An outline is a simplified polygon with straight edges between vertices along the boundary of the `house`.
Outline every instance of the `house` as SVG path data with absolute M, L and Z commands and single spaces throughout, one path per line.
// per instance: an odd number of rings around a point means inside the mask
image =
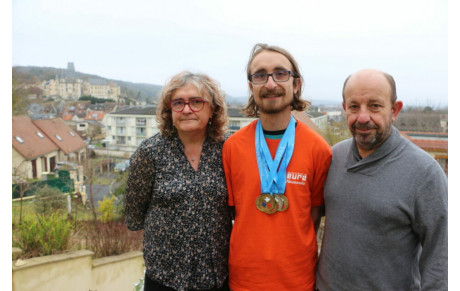
M 292 110 L 292 115 L 298 120 L 304 123 L 309 127 L 319 134 L 322 135 L 322 131 L 321 130 L 309 117 L 306 113 L 307 112 L 293 111 Z
M 83 139 L 73 130 L 68 126 L 65 123 L 61 118 L 57 118 L 53 119 L 49 119 L 33 120 L 33 124 L 37 126 L 59 149 L 58 161 L 72 161 L 77 163 L 85 159 L 86 155 L 86 149 L 87 145 Z
M 308 111 L 306 113 L 310 119 L 318 128 L 325 131 L 328 125 L 328 116 L 326 113 L 314 111 Z
M 103 123 L 104 117 L 105 119 L 106 113 L 103 111 L 93 111 L 89 110 L 85 117 L 85 121 L 96 121 L 102 123 Z
M 36 126 L 28 116 L 12 116 L 12 172 L 14 176 L 19 176 L 34 179 L 41 179 L 41 173 L 51 171 L 59 160 L 59 148 L 54 142 L 50 140 L 40 128 Z
M 428 132 L 406 131 L 400 131 L 401 135 L 408 139 L 416 145 L 425 151 L 433 157 L 438 162 L 447 175 L 448 171 L 448 133 L 434 132 Z

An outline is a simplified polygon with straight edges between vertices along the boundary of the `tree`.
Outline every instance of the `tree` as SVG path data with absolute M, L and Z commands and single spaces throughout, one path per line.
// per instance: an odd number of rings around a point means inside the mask
M 116 102 L 112 99 L 98 98 L 97 97 L 89 96 L 83 96 L 78 99 L 80 101 L 91 101 L 91 104 L 101 103 L 112 102 Z
M 98 176 L 96 172 L 98 167 L 97 166 L 97 160 L 87 158 L 83 163 L 85 176 L 85 180 L 86 184 L 90 187 L 87 190 L 89 197 L 90 204 L 94 219 L 95 221 L 97 218 L 96 207 L 95 207 L 93 190 L 93 186 L 95 181 L 97 177 Z
M 347 139 L 351 137 L 351 133 L 349 132 L 346 120 L 335 122 L 337 121 L 330 121 L 330 123 L 326 129 L 323 133 L 323 136 L 330 146 L 332 146 L 337 143 L 343 140 Z
M 21 82 L 18 74 L 16 68 L 12 68 L 12 115 L 22 115 L 26 114 L 27 110 L 28 103 L 27 96 L 26 92 L 24 88 L 24 84 Z
M 118 214 L 124 219 L 125 215 L 125 201 L 127 186 L 127 182 L 129 174 L 129 169 L 128 167 L 128 171 L 119 174 L 116 178 L 116 182 L 117 186 L 114 190 L 113 194 L 116 198 L 118 202 L 117 204 L 117 208 L 116 209 Z

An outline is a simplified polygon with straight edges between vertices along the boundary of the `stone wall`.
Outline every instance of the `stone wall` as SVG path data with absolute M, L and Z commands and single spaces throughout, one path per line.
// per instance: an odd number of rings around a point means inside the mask
M 36 291 L 63 290 L 70 291 L 75 290 L 106 291 L 126 291 L 133 290 L 135 283 L 144 276 L 145 267 L 142 252 L 138 251 L 131 252 L 120 255 L 96 259 L 93 259 L 94 252 L 86 250 L 80 250 L 61 254 L 13 261 L 12 266 L 12 277 L 13 291 L 33 290 Z M 13 258 L 18 255 L 17 250 L 13 250 Z

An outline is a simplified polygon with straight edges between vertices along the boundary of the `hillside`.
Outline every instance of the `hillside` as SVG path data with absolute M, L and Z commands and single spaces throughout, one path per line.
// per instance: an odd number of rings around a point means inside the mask
M 83 80 L 96 80 L 106 82 L 112 82 L 120 86 L 122 94 L 130 98 L 132 98 L 150 103 L 157 99 L 157 98 L 162 86 L 142 83 L 135 83 L 105 78 L 99 76 L 76 71 L 76 77 Z M 47 80 L 53 79 L 61 74 L 65 69 L 49 67 L 21 66 L 16 66 L 12 68 L 13 72 L 13 77 L 18 83 L 29 84 L 35 84 Z

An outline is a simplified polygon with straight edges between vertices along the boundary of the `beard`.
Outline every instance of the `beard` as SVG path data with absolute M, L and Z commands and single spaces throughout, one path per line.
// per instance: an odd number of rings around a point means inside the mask
M 260 111 L 261 112 L 267 114 L 275 114 L 284 111 L 286 108 L 291 106 L 292 100 L 289 102 L 287 102 L 285 89 L 281 87 L 277 87 L 272 90 L 268 90 L 267 88 L 262 88 L 259 93 L 259 98 L 254 98 L 256 104 Z M 269 102 L 264 102 L 263 98 L 269 98 L 272 97 L 276 97 L 280 98 L 282 103 L 276 102 L 276 104 L 272 104 Z
M 359 146 L 365 150 L 372 150 L 377 148 L 387 139 L 391 132 L 391 122 L 386 126 L 382 128 L 374 123 L 370 122 L 365 124 L 361 124 L 356 121 L 352 126 L 351 132 L 356 142 Z M 376 130 L 367 134 L 362 134 L 357 132 L 357 129 L 372 130 Z

